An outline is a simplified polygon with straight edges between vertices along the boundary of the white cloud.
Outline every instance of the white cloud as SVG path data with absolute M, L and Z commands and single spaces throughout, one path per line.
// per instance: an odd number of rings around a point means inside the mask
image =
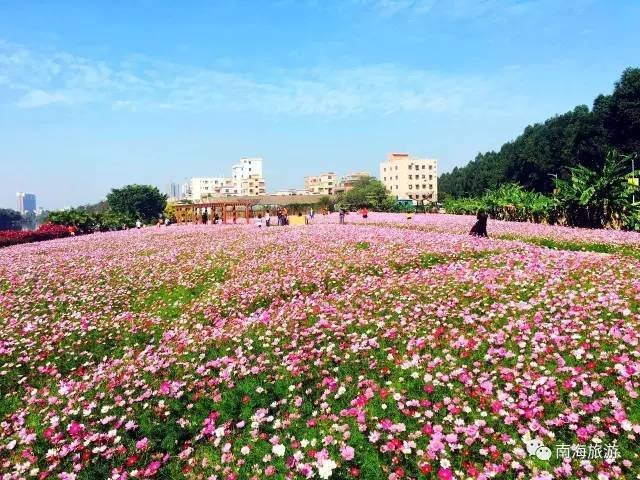
M 18 101 L 17 105 L 22 108 L 34 108 L 41 107 L 57 103 L 63 103 L 67 101 L 64 95 L 58 92 L 48 92 L 41 90 L 31 90 Z
M 498 89 L 496 80 L 471 76 L 449 75 L 387 64 L 360 65 L 347 67 L 317 66 L 312 68 L 259 72 L 252 75 L 157 62 L 137 57 L 119 65 L 75 56 L 65 52 L 49 52 L 29 50 L 23 47 L 0 42 L 0 89 L 4 88 L 15 97 L 15 104 L 21 108 L 43 108 L 53 104 L 66 105 L 101 104 L 111 109 L 132 111 L 169 109 L 193 111 L 247 111 L 284 115 L 351 115 L 372 112 L 387 114 L 397 112 L 467 112 L 490 107 Z

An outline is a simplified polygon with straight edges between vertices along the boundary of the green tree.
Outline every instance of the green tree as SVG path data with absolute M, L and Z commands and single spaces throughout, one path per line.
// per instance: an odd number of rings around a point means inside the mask
M 128 185 L 119 189 L 113 189 L 107 196 L 107 201 L 111 210 L 117 213 L 125 214 L 133 218 L 139 218 L 146 222 L 150 221 L 161 216 L 165 208 L 167 199 L 166 195 L 160 193 L 157 187 L 146 185 Z
M 171 202 L 167 202 L 163 213 L 165 218 L 168 218 L 171 222 L 175 222 L 176 220 L 176 212 L 175 203 Z
M 48 213 L 46 221 L 61 225 L 70 226 L 74 226 L 86 233 L 94 231 L 98 227 L 98 222 L 96 215 L 79 209 L 68 209 L 66 210 L 52 211 Z
M 385 211 L 390 209 L 395 202 L 393 198 L 391 198 L 381 181 L 373 177 L 363 177 L 356 181 L 350 190 L 339 195 L 336 203 L 349 208 L 360 208 L 364 207 L 379 211 Z
M 629 68 L 623 72 L 611 95 L 601 95 L 596 98 L 590 111 L 587 105 L 579 105 L 571 111 L 552 117 L 543 123 L 527 126 L 521 135 L 514 140 L 505 144 L 496 152 L 479 153 L 473 161 L 439 177 L 439 198 L 481 197 L 486 191 L 494 190 L 507 183 L 517 183 L 525 189 L 543 193 L 551 193 L 555 187 L 550 174 L 558 175 L 561 179 L 570 180 L 571 169 L 580 165 L 595 171 L 601 170 L 608 151 L 616 149 L 625 155 L 640 151 L 640 68 Z
M 22 218 L 19 212 L 9 209 L 0 209 L 0 230 L 19 230 L 21 227 L 21 222 Z

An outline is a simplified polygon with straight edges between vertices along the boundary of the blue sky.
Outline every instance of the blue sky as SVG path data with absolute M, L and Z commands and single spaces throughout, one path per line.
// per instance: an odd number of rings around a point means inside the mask
M 129 183 L 165 184 L 192 176 L 229 175 L 231 165 L 243 156 L 263 156 L 268 190 L 301 187 L 303 176 L 329 170 L 342 174 L 363 169 L 377 174 L 378 164 L 390 151 L 407 151 L 416 155 L 438 158 L 440 172 L 468 163 L 477 152 L 494 149 L 519 134 L 526 125 L 592 101 L 598 93 L 609 93 L 625 67 L 640 66 L 640 2 L 629 0 L 474 0 L 282 0 L 168 1 L 134 0 L 109 2 L 0 0 L 0 206 L 15 208 L 15 191 L 36 192 L 40 207 L 55 208 L 99 201 L 111 188 Z

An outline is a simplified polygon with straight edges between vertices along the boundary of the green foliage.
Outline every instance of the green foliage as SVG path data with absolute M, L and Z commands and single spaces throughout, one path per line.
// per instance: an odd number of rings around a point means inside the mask
M 444 204 L 447 212 L 457 214 L 474 214 L 482 208 L 493 218 L 504 220 L 542 222 L 555 223 L 560 220 L 566 225 L 579 227 L 600 228 L 608 226 L 629 229 L 640 229 L 640 204 L 632 204 L 632 193 L 639 188 L 628 183 L 627 167 L 631 161 L 631 156 L 625 156 L 614 150 L 606 155 L 603 166 L 598 172 L 581 165 L 570 169 L 570 180 L 557 179 L 555 193 L 553 197 L 526 190 L 520 185 L 510 183 L 488 191 L 480 198 L 448 198 Z
M 630 163 L 630 157 L 621 155 L 615 150 L 607 154 L 604 165 L 601 171 L 597 172 L 581 165 L 571 169 L 571 177 L 569 181 L 557 180 L 558 193 L 557 197 L 566 219 L 567 224 L 574 226 L 600 228 L 607 226 L 623 226 L 637 216 L 637 207 L 631 204 L 632 193 L 637 187 L 629 184 L 627 180 L 627 168 Z
M 388 193 L 381 181 L 373 177 L 362 177 L 354 183 L 353 188 L 346 192 L 339 194 L 336 203 L 342 206 L 350 209 L 366 207 L 378 211 L 388 211 L 392 209 L 395 201 Z
M 592 170 L 603 168 L 606 152 L 615 149 L 627 154 L 640 151 L 640 68 L 630 68 L 624 71 L 612 95 L 597 97 L 591 110 L 585 105 L 578 106 L 572 111 L 551 118 L 543 123 L 526 127 L 523 133 L 513 141 L 503 145 L 499 151 L 480 154 L 466 166 L 442 175 L 439 179 L 439 193 L 443 200 L 449 197 L 480 197 L 488 190 L 496 190 L 501 184 L 516 183 L 523 186 L 525 190 L 551 194 L 554 188 L 552 173 L 567 180 L 571 175 L 571 168 L 582 166 Z
M 124 227 L 132 227 L 135 221 L 128 215 L 108 210 L 102 213 L 92 213 L 82 209 L 70 209 L 64 210 L 48 212 L 47 221 L 56 224 L 77 227 L 81 232 L 86 233 L 97 231 L 101 231 L 118 230 Z
M 332 199 L 331 197 L 325 195 L 320 198 L 317 203 L 318 208 L 323 209 L 325 209 L 329 211 L 332 211 L 334 207 L 335 203 Z
M 97 225 L 97 220 L 95 215 L 79 209 L 66 209 L 68 210 L 50 211 L 47 217 L 47 221 L 56 224 L 68 226 L 74 226 L 83 232 L 91 232 L 95 230 Z
M 21 221 L 22 219 L 20 213 L 16 211 L 8 209 L 0 209 L 0 230 L 19 230 L 21 227 Z
M 175 222 L 176 220 L 176 212 L 175 203 L 171 202 L 167 202 L 163 213 L 165 218 L 168 218 L 171 222 Z
M 119 189 L 113 189 L 107 196 L 107 201 L 110 208 L 113 212 L 124 214 L 133 218 L 139 218 L 146 222 L 149 222 L 161 216 L 166 206 L 166 195 L 160 193 L 157 187 L 146 185 L 128 185 Z

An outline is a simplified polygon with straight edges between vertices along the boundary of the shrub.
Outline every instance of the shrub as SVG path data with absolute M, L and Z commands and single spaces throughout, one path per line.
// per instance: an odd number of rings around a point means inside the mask
M 41 225 L 36 231 L 20 231 L 8 230 L 0 231 L 0 247 L 4 247 L 18 244 L 35 242 L 65 237 L 70 235 L 66 227 L 49 223 Z

